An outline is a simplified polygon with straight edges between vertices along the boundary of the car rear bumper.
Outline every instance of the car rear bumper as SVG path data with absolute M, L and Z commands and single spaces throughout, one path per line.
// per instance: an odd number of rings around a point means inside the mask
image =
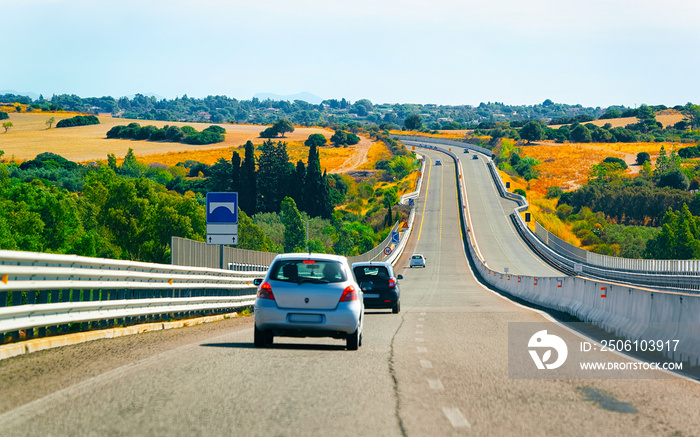
M 327 337 L 342 338 L 355 332 L 359 328 L 362 309 L 362 304 L 357 301 L 346 303 L 340 303 L 335 310 L 320 310 L 286 309 L 279 308 L 275 302 L 270 300 L 256 299 L 254 310 L 256 327 L 261 330 L 272 330 L 275 335 L 297 337 Z
M 365 308 L 379 309 L 382 308 L 393 308 L 399 299 L 399 293 L 396 291 L 382 291 L 378 292 L 372 291 L 368 291 L 364 293 L 364 302 Z M 367 297 L 372 294 L 378 294 L 378 297 Z

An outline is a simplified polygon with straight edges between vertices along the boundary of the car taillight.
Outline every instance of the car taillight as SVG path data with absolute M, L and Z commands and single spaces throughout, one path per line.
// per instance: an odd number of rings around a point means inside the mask
M 393 279 L 389 279 L 388 284 L 389 288 L 391 288 L 395 287 L 396 283 L 395 279 L 391 278 Z
M 358 299 L 357 291 L 354 286 L 350 285 L 351 286 L 348 286 L 344 289 L 339 302 L 347 302 L 354 301 Z
M 266 299 L 273 300 L 275 299 L 269 283 L 265 282 L 263 282 L 260 286 L 257 293 L 257 297 L 261 299 Z

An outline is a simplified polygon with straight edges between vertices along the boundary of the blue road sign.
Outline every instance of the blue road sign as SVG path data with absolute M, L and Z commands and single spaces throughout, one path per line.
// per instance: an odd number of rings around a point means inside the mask
M 391 239 L 392 243 L 397 244 L 398 244 L 400 240 L 398 232 L 392 232 L 391 235 Z
M 238 207 L 237 192 L 208 192 L 206 198 L 206 223 L 215 223 L 238 224 Z

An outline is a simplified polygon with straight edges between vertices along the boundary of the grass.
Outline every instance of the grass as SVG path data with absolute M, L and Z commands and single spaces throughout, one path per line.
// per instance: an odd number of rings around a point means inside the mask
M 72 113 L 48 113 L 44 112 L 22 113 L 11 113 L 9 121 L 15 125 L 5 133 L 0 133 L 0 149 L 5 151 L 4 159 L 20 161 L 29 160 L 44 152 L 53 152 L 75 162 L 86 162 L 98 160 L 105 160 L 108 154 L 112 153 L 119 157 L 125 156 L 129 148 L 133 149 L 135 154 L 142 157 L 155 154 L 166 155 L 170 152 L 176 153 L 187 152 L 193 153 L 218 149 L 225 149 L 229 159 L 232 150 L 250 140 L 255 144 L 261 144 L 265 140 L 258 137 L 260 131 L 264 130 L 266 126 L 220 124 L 227 132 L 225 141 L 221 143 L 199 146 L 176 143 L 139 141 L 115 139 L 106 139 L 106 134 L 114 125 L 125 125 L 133 122 L 160 127 L 165 125 L 190 126 L 200 131 L 211 125 L 207 123 L 191 123 L 125 119 L 108 116 L 99 116 L 100 124 L 95 125 L 55 129 L 47 129 L 46 121 L 53 116 L 56 122 L 76 115 Z M 302 142 L 314 133 L 321 133 L 329 139 L 333 132 L 326 129 L 297 127 L 294 132 L 287 134 L 282 140 L 292 142 Z M 196 159 L 186 157 L 181 160 Z

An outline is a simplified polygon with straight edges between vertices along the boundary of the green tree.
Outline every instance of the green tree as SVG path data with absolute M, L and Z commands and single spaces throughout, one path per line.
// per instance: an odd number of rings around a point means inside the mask
M 232 153 L 231 164 L 231 172 L 230 191 L 234 192 L 238 192 L 240 188 L 241 170 L 241 161 L 240 156 L 237 151 L 234 150 Z
M 345 131 L 341 130 L 336 130 L 334 134 L 334 135 L 331 136 L 330 140 L 334 145 L 335 143 L 336 147 L 344 145 L 347 143 L 347 134 Z
M 259 158 L 257 174 L 258 203 L 259 211 L 264 212 L 279 212 L 282 201 L 291 190 L 289 186 L 290 176 L 294 169 L 293 164 L 290 163 L 285 142 L 280 141 L 275 143 L 271 140 L 267 140 L 260 148 L 262 152 Z
M 280 119 L 273 125 L 273 129 L 278 133 L 284 138 L 285 137 L 285 133 L 290 132 L 290 133 L 294 131 L 295 129 L 291 121 L 290 121 L 286 119 Z
M 646 162 L 650 162 L 651 160 L 649 153 L 645 152 L 639 152 L 636 156 L 636 164 L 641 165 L 643 165 L 645 161 Z
M 306 168 L 304 163 L 302 160 L 298 160 L 294 171 L 290 177 L 290 182 L 289 187 L 291 188 L 290 193 L 290 197 L 292 197 L 297 205 L 303 209 L 304 207 L 305 190 L 304 183 L 306 176 Z
M 657 123 L 656 116 L 654 109 L 643 103 L 637 110 L 637 116 L 641 130 L 645 133 L 657 127 Z
M 423 126 L 422 117 L 417 113 L 413 113 L 405 118 L 404 122 L 404 126 L 409 130 L 421 130 Z
M 690 212 L 688 206 L 684 203 L 680 211 L 677 212 L 670 209 L 666 212 L 662 221 L 662 228 L 660 233 L 655 237 L 649 240 L 646 245 L 647 256 L 656 259 L 695 259 L 700 258 L 700 236 L 698 233 L 700 229 L 700 218 L 693 216 Z
M 248 215 L 254 215 L 257 211 L 257 185 L 256 162 L 254 151 L 254 146 L 251 141 L 247 141 L 245 147 L 244 160 L 241 167 L 240 180 L 239 200 L 240 208 Z
M 208 190 L 214 192 L 231 191 L 232 173 L 232 166 L 231 162 L 222 157 L 218 159 L 216 163 L 210 167 L 210 172 L 207 180 Z
M 50 117 L 46 122 L 45 124 L 48 126 L 48 129 L 51 129 L 52 126 L 55 121 L 55 117 Z
M 295 252 L 300 252 L 304 250 L 305 242 L 305 232 L 302 217 L 293 199 L 286 196 L 281 205 L 281 218 L 284 225 L 284 250 L 286 253 Z
M 542 122 L 538 120 L 533 120 L 528 122 L 521 128 L 520 133 L 520 137 L 525 140 L 529 143 L 533 141 L 539 141 L 545 138 L 545 132 L 544 127 Z
M 2 125 L 5 130 L 6 133 L 10 128 L 14 126 L 12 122 L 4 122 Z
M 328 180 L 321 171 L 319 152 L 316 146 L 312 145 L 309 149 L 309 153 L 307 161 L 306 175 L 304 183 L 304 210 L 312 217 L 330 218 L 333 207 L 331 200 Z
M 570 137 L 571 141 L 585 143 L 591 142 L 592 138 L 589 129 L 579 123 L 578 125 L 571 130 Z
M 311 147 L 312 144 L 315 144 L 316 147 L 319 148 L 326 145 L 328 141 L 324 135 L 317 133 L 315 133 L 310 135 L 304 143 L 306 147 Z

